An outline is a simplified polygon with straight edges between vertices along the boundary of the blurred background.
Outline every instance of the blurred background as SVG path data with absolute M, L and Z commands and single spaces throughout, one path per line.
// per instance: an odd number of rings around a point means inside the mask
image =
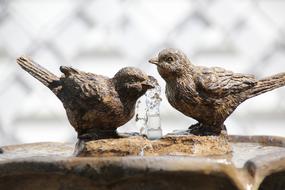
M 119 69 L 125 66 L 135 66 L 156 77 L 164 89 L 165 84 L 158 74 L 155 67 L 147 63 L 148 59 L 167 46 L 181 49 L 188 55 L 194 64 L 208 66 L 220 66 L 238 72 L 253 74 L 260 78 L 279 72 L 285 71 L 285 0 L 241 0 L 237 1 L 223 0 L 154 0 L 150 1 L 140 0 L 40 0 L 0 0 L 0 145 L 45 141 L 76 142 L 76 133 L 68 122 L 61 102 L 45 87 L 25 72 L 19 68 L 15 61 L 16 57 L 24 54 L 30 56 L 39 63 L 56 74 L 60 74 L 58 69 L 60 65 L 69 65 L 79 69 L 109 76 L 113 76 Z M 285 136 L 285 87 L 244 102 L 226 122 L 229 134 L 254 135 L 270 135 Z M 163 132 L 167 133 L 175 129 L 183 129 L 196 122 L 172 108 L 163 97 L 161 113 Z M 137 131 L 133 120 L 121 127 L 119 131 Z

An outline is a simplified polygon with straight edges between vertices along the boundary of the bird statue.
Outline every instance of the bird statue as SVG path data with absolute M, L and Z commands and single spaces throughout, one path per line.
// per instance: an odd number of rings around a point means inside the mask
M 77 132 L 79 140 L 93 140 L 107 138 L 119 138 L 116 129 L 126 123 L 134 116 L 135 110 L 135 106 L 137 99 L 143 95 L 147 90 L 154 87 L 152 82 L 153 78 L 149 76 L 136 67 L 127 67 L 123 68 L 116 73 L 113 78 L 86 72 L 80 71 L 71 67 L 61 66 L 60 70 L 63 74 L 60 78 L 36 63 L 30 59 L 25 57 L 19 57 L 17 62 L 23 69 L 50 89 L 59 99 L 62 102 L 67 114 L 68 120 Z
M 281 87 L 285 85 L 285 73 L 281 73 L 259 80 L 252 75 L 236 73 L 224 69 L 219 67 L 213 67 L 209 68 L 200 66 L 193 65 L 184 53 L 175 49 L 165 49 L 160 51 L 157 57 L 150 59 L 149 62 L 156 65 L 159 73 L 166 82 L 166 95 L 169 102 L 174 108 L 189 117 L 193 118 L 199 122 L 189 127 L 188 132 L 195 135 L 218 135 L 225 130 L 224 122 L 241 103 L 248 99 L 272 90 Z

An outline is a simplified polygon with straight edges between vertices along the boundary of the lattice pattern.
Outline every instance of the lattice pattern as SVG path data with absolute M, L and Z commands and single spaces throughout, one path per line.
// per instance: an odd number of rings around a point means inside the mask
M 75 134 L 68 123 L 63 109 L 59 101 L 43 86 L 20 69 L 15 63 L 15 58 L 22 54 L 29 55 L 53 72 L 59 74 L 58 65 L 71 65 L 77 68 L 111 76 L 120 68 L 127 65 L 131 65 L 139 67 L 158 78 L 163 86 L 164 84 L 153 66 L 147 63 L 147 59 L 164 47 L 176 47 L 185 51 L 190 57 L 193 63 L 208 66 L 221 66 L 231 70 L 255 74 L 260 77 L 278 72 L 285 71 L 284 37 L 285 33 L 285 2 L 281 0 L 268 1 L 254 0 L 249 1 L 207 0 L 179 0 L 175 1 L 167 0 L 144 1 L 120 0 L 87 0 L 83 1 L 67 0 L 47 0 L 43 1 L 31 0 L 0 0 L 0 144 L 49 140 L 70 141 L 75 140 Z M 285 123 L 285 102 L 283 98 L 285 94 L 285 89 L 280 89 L 244 103 L 227 122 L 230 133 L 247 134 L 266 134 L 285 135 L 283 127 Z M 170 107 L 165 99 L 162 105 L 162 124 L 166 132 L 172 130 L 178 126 L 186 127 L 195 121 L 185 117 Z M 124 126 L 125 130 L 135 130 L 131 122 Z

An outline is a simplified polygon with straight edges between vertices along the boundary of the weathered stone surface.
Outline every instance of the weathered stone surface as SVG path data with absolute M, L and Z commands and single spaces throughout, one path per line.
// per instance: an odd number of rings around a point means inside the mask
M 96 157 L 107 156 L 125 156 L 129 155 L 136 156 L 141 155 L 148 156 L 171 155 L 194 155 L 198 156 L 217 155 L 223 155 L 231 152 L 231 147 L 229 142 L 226 136 L 222 135 L 218 136 L 205 136 L 183 135 L 177 135 L 173 136 L 167 136 L 162 138 L 158 140 L 149 140 L 143 137 L 139 136 L 135 136 L 126 138 L 114 139 L 105 139 L 86 142 L 81 141 L 76 147 L 76 151 L 75 151 L 78 156 L 92 156 Z
M 58 189 L 67 190 L 90 189 L 102 190 L 113 189 L 117 190 L 134 189 L 151 189 L 162 190 L 185 189 L 198 190 L 202 189 L 213 190 L 272 190 L 283 190 L 285 186 L 285 142 L 284 138 L 264 137 L 255 137 L 251 138 L 243 137 L 230 137 L 229 139 L 235 141 L 230 143 L 233 151 L 229 154 L 217 156 L 137 156 L 111 157 L 77 157 L 73 155 L 74 145 L 61 143 L 41 143 L 7 146 L 3 147 L 4 153 L 0 155 L 0 189 L 19 190 L 45 190 Z

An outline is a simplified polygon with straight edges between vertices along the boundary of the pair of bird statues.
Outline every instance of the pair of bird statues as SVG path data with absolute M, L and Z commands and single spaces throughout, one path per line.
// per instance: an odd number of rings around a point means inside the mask
M 60 71 L 64 74 L 60 77 L 56 76 L 30 59 L 23 57 L 17 58 L 17 63 L 26 71 L 46 86 L 60 99 L 66 111 L 69 122 L 77 132 L 79 140 L 92 140 L 110 138 L 119 138 L 116 129 L 130 120 L 135 115 L 135 105 L 137 100 L 149 89 L 154 88 L 153 84 L 155 79 L 137 68 L 133 67 L 125 67 L 120 70 L 111 78 L 101 75 L 81 71 L 71 67 L 61 66 Z M 285 85 L 285 73 L 281 73 L 259 80 L 252 75 L 235 73 L 216 66 L 210 68 L 193 65 L 187 57 L 182 51 L 174 49 L 165 49 L 159 52 L 158 56 L 149 60 L 149 63 L 155 64 L 160 75 L 166 82 L 166 96 L 170 104 L 176 109 L 187 116 L 193 118 L 199 122 L 189 127 L 188 132 L 197 135 L 218 135 L 225 129 L 224 122 L 231 113 L 243 102 L 248 99 Z

